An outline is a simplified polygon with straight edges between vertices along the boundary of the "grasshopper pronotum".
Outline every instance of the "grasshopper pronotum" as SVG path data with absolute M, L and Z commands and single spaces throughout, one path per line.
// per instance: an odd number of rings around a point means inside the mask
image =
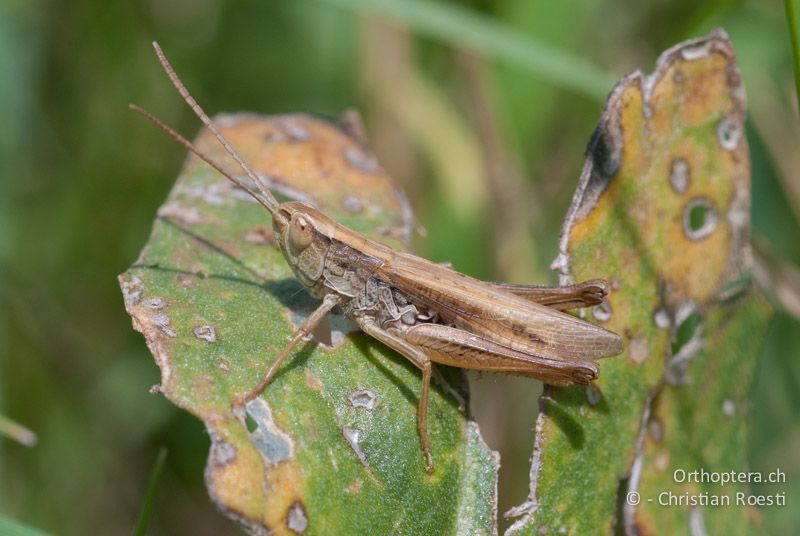
M 587 384 L 599 376 L 595 359 L 620 354 L 623 346 L 619 335 L 562 312 L 566 310 L 600 304 L 609 292 L 604 280 L 591 280 L 576 285 L 549 287 L 483 282 L 431 261 L 389 248 L 337 223 L 309 204 L 295 201 L 279 203 L 252 169 L 247 165 L 185 88 L 157 43 L 153 43 L 159 61 L 182 97 L 252 181 L 256 188 L 226 171 L 179 134 L 139 107 L 131 106 L 263 205 L 272 217 L 275 238 L 299 282 L 316 298 L 323 300 L 317 309 L 305 320 L 253 390 L 236 402 L 243 405 L 261 394 L 294 347 L 302 341 L 330 311 L 336 309 L 356 322 L 364 332 L 398 352 L 422 371 L 422 385 L 418 409 L 418 426 L 427 472 L 434 471 L 427 430 L 427 407 L 432 363 L 533 377 L 551 385 Z

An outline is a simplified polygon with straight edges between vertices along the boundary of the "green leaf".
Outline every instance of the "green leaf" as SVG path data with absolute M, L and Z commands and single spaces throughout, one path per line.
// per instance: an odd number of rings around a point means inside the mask
M 747 471 L 747 400 L 757 356 L 772 312 L 750 283 L 749 213 L 750 193 L 749 159 L 744 130 L 744 90 L 728 36 L 718 30 L 708 38 L 685 42 L 663 53 L 651 77 L 636 73 L 624 79 L 612 92 L 589 150 L 587 162 L 562 232 L 561 252 L 554 265 L 561 270 L 564 281 L 603 277 L 610 281 L 613 289 L 607 306 L 597 306 L 586 316 L 625 337 L 625 355 L 602 361 L 600 378 L 592 387 L 548 388 L 537 425 L 529 500 L 511 513 L 522 516 L 509 531 L 520 534 L 657 533 L 696 533 L 699 526 L 715 534 L 751 534 L 756 528 L 751 509 L 740 506 L 702 508 L 659 505 L 661 492 L 727 495 L 749 492 L 747 484 L 726 485 L 675 482 L 674 471 Z M 628 494 L 639 493 L 640 504 L 626 501 Z
M 249 404 L 246 413 L 232 409 L 234 400 L 252 390 L 295 328 L 316 305 L 296 280 L 275 244 L 268 213 L 196 158 L 190 158 L 158 217 L 151 236 L 138 261 L 119 278 L 134 327 L 142 333 L 162 372 L 160 391 L 173 402 L 204 421 L 212 442 L 206 472 L 208 491 L 218 506 L 252 532 L 327 534 L 436 533 L 490 534 L 494 530 L 497 461 L 453 395 L 434 385 L 431 392 L 429 426 L 435 474 L 426 474 L 417 427 L 417 405 L 421 378 L 417 369 L 398 355 L 333 317 L 332 348 L 311 342 L 294 351 L 262 396 Z M 363 143 L 357 119 L 337 125 L 304 115 L 269 117 L 236 114 L 215 120 L 246 160 L 282 195 L 311 201 L 340 223 L 401 249 L 411 233 L 412 219 L 406 202 Z M 200 149 L 236 173 L 241 173 L 205 131 L 197 139 Z M 461 371 L 447 370 L 442 372 L 454 389 L 464 389 Z

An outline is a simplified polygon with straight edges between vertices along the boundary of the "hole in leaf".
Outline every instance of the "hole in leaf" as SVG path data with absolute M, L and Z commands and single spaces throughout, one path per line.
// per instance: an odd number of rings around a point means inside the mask
M 701 239 L 710 235 L 716 227 L 717 221 L 717 217 L 716 212 L 710 202 L 704 199 L 695 199 L 686 205 L 683 217 L 684 227 L 684 231 L 688 238 L 695 240 Z
M 253 433 L 258 428 L 258 424 L 256 420 L 249 414 L 251 413 L 247 413 L 245 418 L 245 422 L 248 432 Z
M 717 126 L 717 133 L 719 142 L 723 149 L 731 151 L 737 147 L 741 134 L 741 130 L 737 121 L 729 117 L 726 117 L 721 120 Z
M 706 217 L 707 212 L 707 208 L 701 205 L 697 205 L 691 208 L 689 218 L 689 225 L 692 230 L 695 231 L 699 230 L 704 225 Z
M 700 324 L 701 318 L 700 314 L 695 310 L 681 320 L 676 330 L 675 339 L 672 344 L 672 355 L 676 355 L 694 336 Z

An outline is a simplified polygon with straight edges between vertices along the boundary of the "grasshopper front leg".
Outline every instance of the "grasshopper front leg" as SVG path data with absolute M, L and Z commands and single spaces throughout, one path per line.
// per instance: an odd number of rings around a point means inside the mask
M 237 405 L 245 405 L 259 396 L 271 381 L 285 359 L 303 338 L 310 334 L 328 313 L 339 303 L 340 299 L 336 294 L 327 294 L 323 300 L 322 304 L 308 316 L 294 334 L 292 338 L 272 364 L 256 387 L 243 397 L 237 401 Z
M 428 400 L 432 367 L 430 358 L 418 347 L 409 343 L 404 339 L 385 330 L 376 325 L 373 319 L 363 317 L 356 319 L 361 329 L 367 334 L 390 347 L 409 360 L 422 371 L 422 384 L 418 408 L 418 428 L 424 456 L 426 463 L 426 469 L 427 473 L 433 473 L 435 468 L 430 450 L 427 426 Z

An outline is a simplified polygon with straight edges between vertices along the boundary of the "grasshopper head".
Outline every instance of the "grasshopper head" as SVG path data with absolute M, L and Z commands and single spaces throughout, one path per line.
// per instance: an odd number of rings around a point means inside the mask
M 300 202 L 285 202 L 278 207 L 279 214 L 285 218 L 273 218 L 274 234 L 286 259 L 300 282 L 306 287 L 312 290 L 321 284 L 325 258 L 336 224 L 326 216 L 310 205 Z

